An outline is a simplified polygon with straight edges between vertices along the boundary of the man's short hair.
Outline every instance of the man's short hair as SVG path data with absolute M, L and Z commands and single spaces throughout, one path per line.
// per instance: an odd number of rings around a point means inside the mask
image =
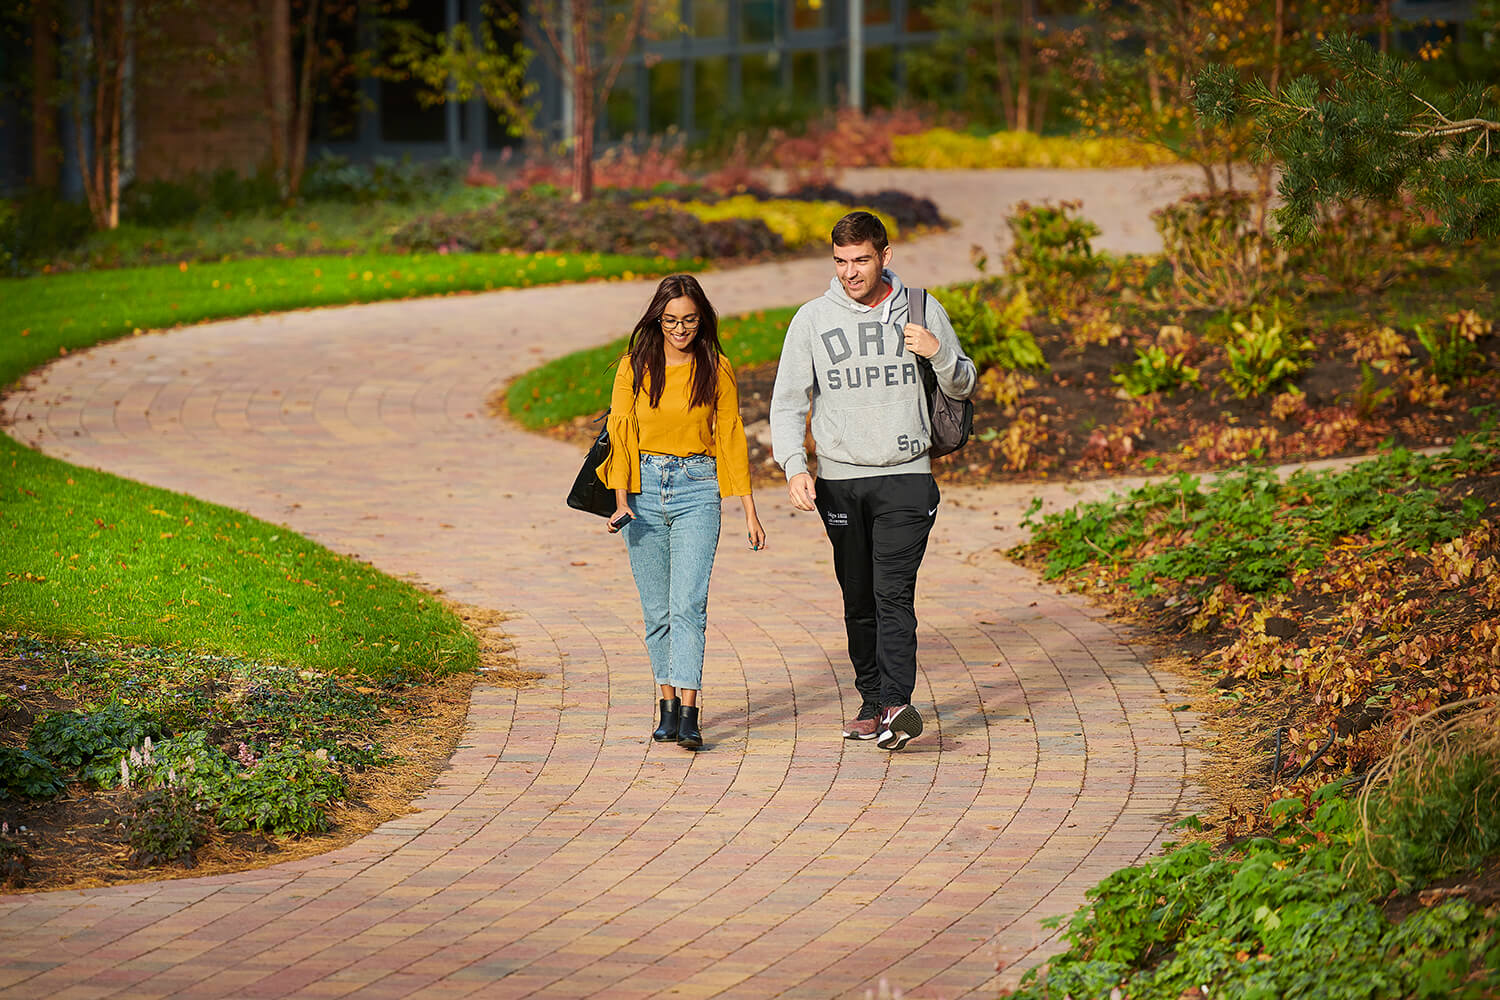
M 868 242 L 872 244 L 877 254 L 883 253 L 889 243 L 887 231 L 879 218 L 868 211 L 855 211 L 846 215 L 837 222 L 832 231 L 832 244 L 837 247 L 853 246 Z

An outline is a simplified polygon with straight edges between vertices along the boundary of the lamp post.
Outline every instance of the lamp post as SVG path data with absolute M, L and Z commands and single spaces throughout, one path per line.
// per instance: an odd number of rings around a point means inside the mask
M 848 12 L 848 91 L 847 102 L 849 107 L 857 111 L 863 111 L 863 0 L 847 0 Z

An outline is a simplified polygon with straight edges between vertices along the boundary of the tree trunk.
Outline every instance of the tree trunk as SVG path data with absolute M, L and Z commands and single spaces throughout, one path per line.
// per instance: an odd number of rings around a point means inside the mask
M 573 178 L 572 200 L 579 202 L 591 200 L 593 192 L 593 155 L 595 104 L 594 79 L 595 73 L 587 0 L 570 0 L 568 7 L 572 38 L 574 113 Z
M 128 30 L 126 5 L 124 0 L 117 0 L 115 26 L 113 80 L 110 113 L 110 135 L 106 193 L 107 209 L 107 228 L 113 230 L 119 226 L 121 148 Z
M 258 21 L 258 52 L 261 62 L 263 91 L 267 117 L 271 167 L 283 197 L 288 196 L 289 164 L 289 139 L 291 130 L 292 108 L 290 1 L 286 0 L 264 0 Z
M 1033 26 L 1035 19 L 1035 0 L 1021 0 L 1019 26 L 1019 67 L 1017 77 L 1017 90 L 1016 119 L 1020 128 L 1026 129 L 1031 118 L 1031 103 L 1030 96 L 1033 59 Z
M 1039 91 L 1038 98 L 1033 106 L 1033 118 L 1031 130 L 1040 135 L 1045 124 L 1046 114 L 1051 94 L 1050 89 L 1044 88 Z
M 316 57 L 323 33 L 320 29 L 323 13 L 318 0 L 309 0 L 302 33 L 304 47 L 295 112 L 289 143 L 286 191 L 288 198 L 294 198 L 299 194 L 301 180 L 305 170 L 313 97 L 313 79 L 317 64 Z
M 56 190 L 60 180 L 60 159 L 54 102 L 56 95 L 58 56 L 55 29 L 48 0 L 36 0 L 33 10 L 32 39 L 34 85 L 32 89 L 33 154 L 31 183 L 40 190 Z
M 1013 131 L 1024 127 L 1024 119 L 1018 122 L 1009 63 L 1009 53 L 1006 46 L 1005 4 L 1000 0 L 993 0 L 991 7 L 992 38 L 994 49 L 994 60 L 997 82 L 999 106 L 1003 109 L 1008 128 Z

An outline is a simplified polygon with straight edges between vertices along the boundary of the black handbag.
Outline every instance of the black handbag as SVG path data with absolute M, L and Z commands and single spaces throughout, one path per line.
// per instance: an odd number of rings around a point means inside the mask
M 606 487 L 598 475 L 597 468 L 607 460 L 611 450 L 607 419 L 610 410 L 606 410 L 596 421 L 603 421 L 604 425 L 588 450 L 580 470 L 567 496 L 567 506 L 603 517 L 611 517 L 617 509 L 615 490 Z

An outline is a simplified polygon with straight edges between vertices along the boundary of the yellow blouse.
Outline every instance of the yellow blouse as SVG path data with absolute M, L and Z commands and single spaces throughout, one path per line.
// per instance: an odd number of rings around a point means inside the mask
M 707 454 L 716 457 L 720 497 L 751 495 L 747 442 L 738 406 L 737 384 L 728 358 L 719 356 L 717 407 L 689 407 L 692 363 L 665 367 L 665 384 L 659 406 L 652 408 L 645 388 L 635 399 L 632 390 L 633 375 L 628 355 L 620 360 L 612 392 L 610 414 L 607 423 L 611 445 L 610 457 L 596 469 L 606 488 L 640 492 L 639 460 L 641 452 L 681 456 Z

